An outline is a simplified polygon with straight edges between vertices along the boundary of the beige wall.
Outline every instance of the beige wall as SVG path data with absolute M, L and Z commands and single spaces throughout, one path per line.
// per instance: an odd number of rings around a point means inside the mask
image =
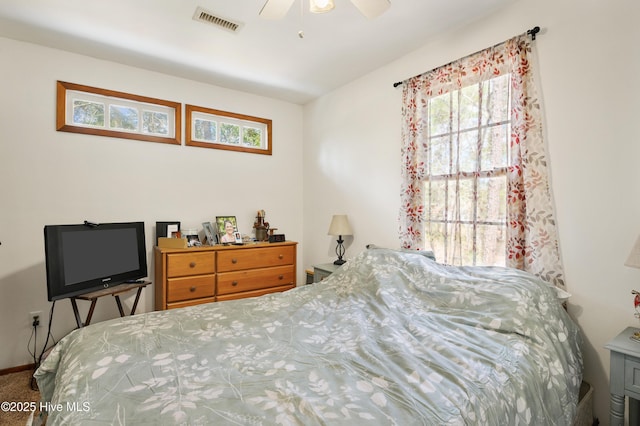
M 96 222 L 145 221 L 150 274 L 154 272 L 151 257 L 156 221 L 180 220 L 183 226 L 201 228 L 201 222 L 214 220 L 216 215 L 236 215 L 241 232 L 250 234 L 257 210 L 265 209 L 268 221 L 290 239 L 302 242 L 302 166 L 302 106 L 167 76 L 25 43 L 0 38 L 0 94 L 0 242 L 0 369 L 31 363 L 26 348 L 30 333 L 27 313 L 40 310 L 47 316 L 51 304 L 47 302 L 43 239 L 43 226 L 49 224 L 82 223 L 85 219 Z M 56 80 L 60 80 L 273 119 L 273 155 L 269 156 L 74 134 L 55 131 Z M 60 338 L 75 326 L 69 300 L 56 302 L 53 324 L 55 338 Z M 117 316 L 116 304 L 108 297 L 97 303 L 95 320 Z M 139 312 L 153 310 L 153 289 L 147 286 Z M 80 302 L 83 314 L 88 309 L 87 302 Z M 45 328 L 41 328 L 38 340 L 42 343 Z M 125 303 L 130 307 L 133 300 L 130 296 Z
M 347 257 L 352 257 L 369 243 L 398 247 L 397 222 L 399 203 L 401 88 L 393 89 L 392 83 L 426 71 L 519 34 L 535 26 L 544 29 L 536 41 L 552 172 L 553 187 L 568 288 L 572 294 L 569 309 L 584 331 L 585 378 L 595 387 L 595 412 L 602 424 L 608 424 L 608 385 L 609 353 L 602 347 L 627 325 L 640 325 L 634 316 L 630 289 L 640 288 L 640 271 L 622 265 L 640 230 L 640 129 L 638 125 L 640 114 L 640 56 L 638 52 L 640 5 L 636 0 L 522 0 L 501 12 L 462 28 L 454 29 L 409 55 L 359 79 L 305 106 L 304 205 L 305 265 L 326 262 L 334 258 L 335 239 L 326 235 L 332 214 L 348 213 L 355 236 L 348 240 Z
M 0 200 L 0 369 L 30 363 L 25 347 L 29 338 L 28 311 L 47 311 L 42 230 L 44 224 L 95 221 L 144 220 L 147 224 L 147 245 L 152 246 L 153 224 L 158 220 L 181 220 L 185 226 L 196 226 L 220 214 L 235 214 L 246 233 L 250 228 L 255 210 L 266 209 L 269 221 L 293 239 L 306 242 L 299 250 L 299 280 L 305 267 L 333 259 L 334 239 L 326 235 L 332 214 L 348 213 L 355 235 L 347 240 L 347 257 L 352 257 L 368 243 L 396 246 L 400 175 L 399 151 L 401 90 L 391 84 L 507 39 L 539 24 L 544 30 L 536 41 L 562 250 L 571 299 L 569 309 L 584 331 L 585 378 L 595 386 L 596 415 L 608 425 L 608 353 L 602 346 L 626 325 L 636 325 L 629 290 L 640 287 L 640 271 L 622 266 L 627 254 L 640 230 L 640 182 L 638 120 L 640 113 L 640 56 L 635 42 L 640 39 L 640 4 L 635 0 L 521 0 L 505 10 L 464 28 L 454 29 L 416 51 L 303 107 L 0 38 L 0 94 Z M 274 119 L 274 155 L 269 157 L 54 132 L 55 80 L 63 80 Z M 58 339 L 74 325 L 68 300 L 57 303 L 53 330 Z M 115 307 L 105 300 L 99 304 L 96 320 L 116 315 Z M 143 310 L 152 309 L 152 289 L 146 289 Z

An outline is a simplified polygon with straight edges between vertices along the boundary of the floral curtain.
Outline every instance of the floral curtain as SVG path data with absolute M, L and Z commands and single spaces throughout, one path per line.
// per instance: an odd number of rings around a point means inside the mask
M 511 113 L 510 162 L 507 173 L 507 209 L 506 266 L 528 271 L 561 288 L 565 286 L 559 250 L 555 218 L 549 180 L 548 163 L 545 142 L 543 138 L 542 111 L 534 81 L 531 59 L 532 43 L 528 35 L 523 34 L 505 42 L 410 79 L 403 83 L 402 132 L 402 177 L 400 223 L 400 237 L 403 248 L 424 249 L 425 203 L 424 183 L 427 167 L 426 156 L 428 136 L 427 99 L 500 75 L 510 74 L 511 86 Z

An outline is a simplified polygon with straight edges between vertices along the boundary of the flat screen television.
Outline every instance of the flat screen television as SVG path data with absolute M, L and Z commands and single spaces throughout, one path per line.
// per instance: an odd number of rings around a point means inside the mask
M 86 222 L 84 224 L 68 225 L 48 225 L 44 227 L 46 267 L 48 299 L 50 301 L 71 297 L 128 282 L 133 282 L 147 276 L 147 255 L 145 243 L 144 222 L 110 223 L 97 224 Z

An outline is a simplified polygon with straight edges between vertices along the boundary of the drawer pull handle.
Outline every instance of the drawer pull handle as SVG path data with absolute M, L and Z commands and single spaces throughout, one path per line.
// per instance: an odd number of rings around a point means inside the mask
M 196 262 L 192 262 L 188 265 L 192 268 L 194 268 L 196 266 Z
M 190 292 L 194 292 L 196 291 L 196 287 L 195 286 L 191 286 L 193 287 L 190 287 Z
M 234 258 L 230 261 L 234 264 L 236 264 L 238 262 L 237 259 Z
M 283 259 L 284 257 L 283 253 L 282 255 L 281 253 L 278 257 L 279 259 Z
M 285 277 L 283 275 L 279 275 L 278 278 L 280 280 L 281 280 Z
M 237 281 L 233 281 L 232 284 L 232 286 L 237 286 L 238 284 L 238 282 Z

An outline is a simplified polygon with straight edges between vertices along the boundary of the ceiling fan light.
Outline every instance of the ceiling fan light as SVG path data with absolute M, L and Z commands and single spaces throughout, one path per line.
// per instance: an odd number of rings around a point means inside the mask
M 310 0 L 310 12 L 315 13 L 323 13 L 328 12 L 334 9 L 335 5 L 333 0 Z

